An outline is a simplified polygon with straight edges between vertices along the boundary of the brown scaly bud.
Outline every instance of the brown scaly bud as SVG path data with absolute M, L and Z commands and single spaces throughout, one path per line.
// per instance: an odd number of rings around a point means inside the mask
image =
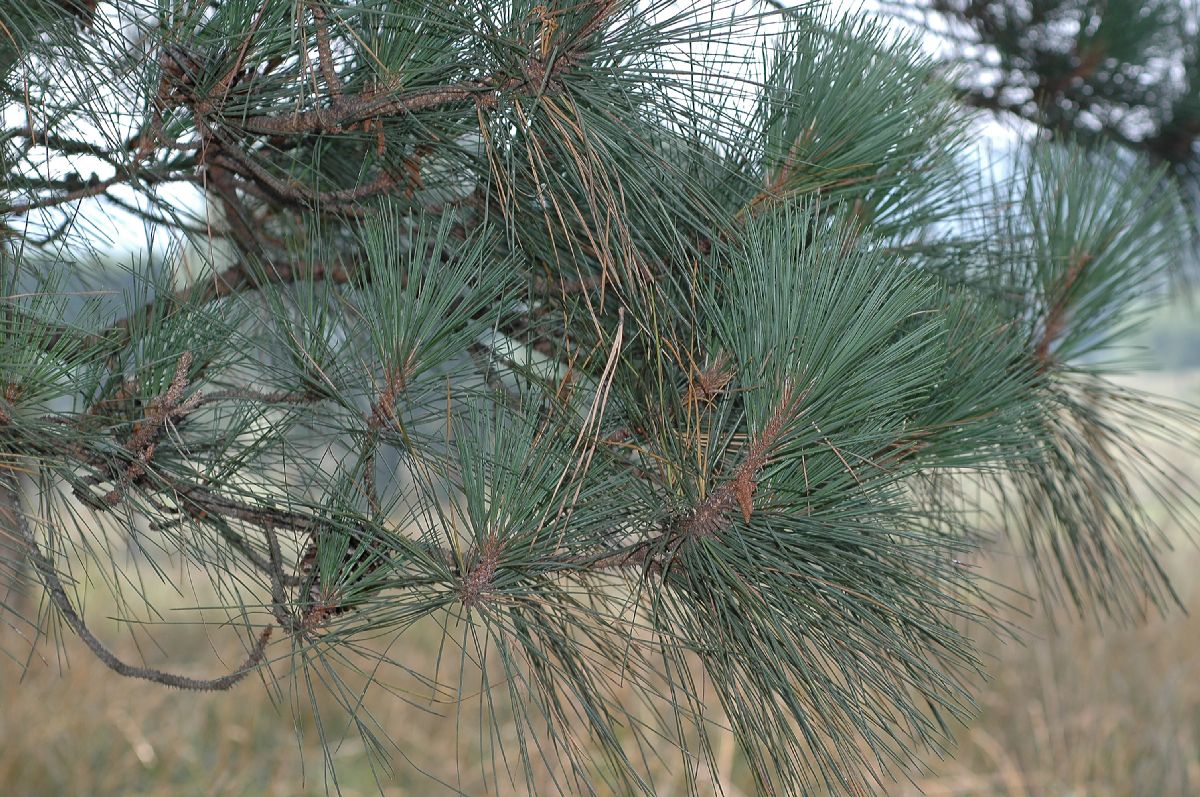
M 465 608 L 469 610 L 490 592 L 492 580 L 498 567 L 501 547 L 497 538 L 493 534 L 479 547 L 474 565 L 468 570 L 463 578 L 460 588 L 460 597 Z
M 700 401 L 710 403 L 724 390 L 734 377 L 734 371 L 726 354 L 722 352 L 713 357 L 703 368 L 694 368 L 694 374 L 690 377 L 686 399 L 686 403 L 691 404 Z

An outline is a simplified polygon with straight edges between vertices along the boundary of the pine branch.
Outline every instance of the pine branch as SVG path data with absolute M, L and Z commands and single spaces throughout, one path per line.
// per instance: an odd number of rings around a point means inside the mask
M 0 476 L 21 465 L 38 474 L 38 510 L 17 535 L 65 626 L 115 672 L 182 688 L 226 689 L 263 664 L 274 633 L 288 637 L 297 677 L 322 684 L 368 738 L 363 694 L 398 666 L 448 700 L 478 699 L 485 790 L 513 788 L 654 793 L 665 750 L 677 747 L 685 792 L 718 767 L 713 715 L 739 749 L 738 784 L 769 794 L 874 793 L 968 714 L 973 631 L 996 627 L 987 587 L 959 562 L 970 541 L 1010 523 L 1048 594 L 1117 615 L 1174 599 L 1157 557 L 1159 524 L 1136 506 L 1140 480 L 1157 483 L 1129 428 L 1200 429 L 1200 419 L 1119 400 L 1104 381 L 1084 382 L 1178 249 L 1176 201 L 1143 164 L 1049 141 L 1010 170 L 980 171 L 961 110 L 934 59 L 881 23 L 791 8 L 776 39 L 761 39 L 774 17 L 725 19 L 717 8 L 601 0 L 497 10 L 476 4 L 333 3 L 323 0 L 182 4 L 165 26 L 158 6 L 136 2 L 89 18 L 90 31 L 21 29 L 22 95 L 31 125 L 0 134 L 14 204 L 0 269 Z M 87 628 L 63 574 L 85 569 L 125 608 L 142 572 L 169 562 L 225 598 L 230 621 L 269 610 L 242 666 L 210 680 L 124 663 Z M 164 278 L 183 256 L 171 253 L 128 293 L 120 319 L 69 260 L 30 251 L 39 241 L 83 245 L 84 199 L 126 210 L 160 234 L 218 237 L 234 258 L 184 288 Z M 995 91 L 959 85 L 972 101 L 1069 131 L 1072 110 L 1098 114 L 1121 93 L 1081 95 L 1104 77 L 1122 42 L 1081 40 L 1057 53 L 1043 41 L 1017 42 L 1045 78 L 1035 94 L 1008 68 Z M 461 652 L 459 689 L 418 668 L 397 635 L 436 625 Z M 168 183 L 198 187 L 224 218 L 216 232 L 176 208 Z M 972 6 L 969 32 L 1003 32 L 1005 18 Z M 960 476 L 994 487 L 1000 506 L 954 487 Z M 109 179 L 83 183 L 75 171 L 97 158 Z M 117 535 L 139 550 L 128 562 L 109 561 Z
M 91 631 L 75 609 L 52 562 L 41 551 L 23 513 L 18 510 L 16 527 L 26 548 L 26 552 L 43 582 L 48 596 L 70 628 L 103 664 L 120 675 L 148 681 L 177 689 L 203 691 L 222 691 L 230 689 L 261 665 L 273 630 L 271 625 L 261 631 L 244 662 L 230 674 L 208 679 L 199 679 L 126 663 L 110 651 Z M 16 490 L 15 479 L 7 470 L 0 471 L 0 480 L 4 480 L 6 489 Z

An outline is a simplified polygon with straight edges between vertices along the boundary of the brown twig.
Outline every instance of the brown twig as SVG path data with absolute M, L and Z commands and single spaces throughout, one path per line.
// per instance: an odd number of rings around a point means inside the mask
M 232 400 L 238 400 L 251 401 L 266 404 L 301 404 L 315 401 L 319 398 L 312 393 L 301 391 L 288 391 L 284 390 L 269 392 L 264 392 L 248 388 L 230 388 L 198 394 L 196 398 L 196 407 L 217 401 Z
M 245 262 L 236 264 L 207 278 L 174 292 L 166 303 L 159 298 L 153 299 L 129 315 L 115 321 L 99 333 L 91 335 L 64 329 L 49 338 L 48 347 L 57 346 L 65 337 L 78 338 L 85 345 L 93 345 L 107 338 L 121 339 L 127 336 L 130 326 L 136 324 L 148 324 L 156 320 L 163 305 L 168 308 L 193 302 L 202 303 L 213 301 L 268 284 L 284 284 L 308 279 L 343 284 L 350 282 L 359 272 L 359 265 L 351 262 L 337 261 L 276 260 L 267 262 L 259 268 L 254 268 Z
M 6 139 L 10 137 L 20 137 L 26 139 L 28 144 L 22 147 L 23 151 L 35 146 L 54 150 L 63 154 L 89 155 L 107 160 L 115 156 L 117 152 L 96 144 L 63 137 L 44 129 L 34 129 L 27 126 L 22 128 L 3 131 L 0 135 L 0 139 Z
M 1050 350 L 1052 345 L 1064 332 L 1073 288 L 1087 265 L 1091 260 L 1091 255 L 1087 253 L 1078 253 L 1071 257 L 1067 270 L 1051 291 L 1050 305 L 1045 318 L 1042 335 L 1035 348 L 1035 358 L 1043 370 L 1051 364 Z
M 206 165 L 204 171 L 205 182 L 209 185 L 220 200 L 230 235 L 244 257 L 263 255 L 263 245 L 255 231 L 250 212 L 238 196 L 236 190 L 237 186 L 233 176 L 230 172 L 214 163 L 208 155 L 206 148 L 204 160 Z
M 65 589 L 53 562 L 42 553 L 23 514 L 18 511 L 16 526 L 25 545 L 27 555 L 35 566 L 49 597 L 67 624 L 101 662 L 120 675 L 145 680 L 175 688 L 202 691 L 220 691 L 229 689 L 258 667 L 264 660 L 265 650 L 275 626 L 267 626 L 261 631 L 244 662 L 231 673 L 211 679 L 199 679 L 126 663 L 109 650 L 91 631 L 76 610 Z M 7 473 L 0 472 L 0 479 L 11 479 Z
M 345 126 L 374 117 L 406 115 L 443 106 L 472 102 L 484 107 L 495 105 L 497 87 L 484 83 L 467 84 L 421 89 L 397 96 L 378 95 L 370 91 L 354 98 L 344 98 L 334 105 L 288 114 L 251 116 L 237 125 L 242 131 L 263 135 L 293 135 L 323 132 L 344 132 Z
M 716 488 L 680 525 L 678 532 L 683 538 L 696 539 L 716 536 L 724 526 L 727 514 L 735 505 L 739 507 L 745 521 L 749 522 L 753 509 L 753 496 L 757 488 L 756 475 L 766 465 L 772 451 L 779 442 L 789 422 L 797 416 L 802 396 L 797 397 L 789 387 L 777 408 L 759 434 L 747 446 L 745 457 L 735 469 L 731 478 Z
M 185 401 L 183 395 L 188 379 L 188 371 L 192 362 L 192 354 L 185 350 L 179 357 L 173 378 L 164 394 L 153 399 L 147 407 L 144 418 L 134 424 L 131 436 L 124 447 L 134 458 L 112 490 L 104 496 L 104 501 L 111 506 L 117 503 L 131 484 L 143 475 L 156 447 L 156 439 L 167 423 L 192 411 L 198 404 L 199 395 L 195 395 Z
M 126 172 L 119 172 L 112 177 L 105 180 L 93 181 L 83 187 L 59 195 L 8 206 L 7 208 L 0 208 L 0 214 L 13 215 L 22 215 L 34 210 L 49 208 L 81 199 L 105 193 L 110 187 L 131 180 L 133 175 Z
M 330 94 L 335 102 L 339 101 L 342 96 L 342 83 L 335 72 L 330 41 L 330 35 L 326 13 L 323 3 L 318 0 L 311 0 L 306 4 L 313 16 L 316 28 L 316 39 L 321 71 Z

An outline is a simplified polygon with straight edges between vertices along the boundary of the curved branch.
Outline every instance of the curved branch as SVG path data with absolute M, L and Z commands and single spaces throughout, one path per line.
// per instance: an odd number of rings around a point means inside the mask
M 199 679 L 130 664 L 120 659 L 92 633 L 74 607 L 52 562 L 42 553 L 22 512 L 16 511 L 16 527 L 26 547 L 26 552 L 42 580 L 48 595 L 69 626 L 84 642 L 96 657 L 109 668 L 123 676 L 141 679 L 176 688 L 199 691 L 221 691 L 230 689 L 263 662 L 265 650 L 275 626 L 264 627 L 246 659 L 236 670 L 225 675 L 210 679 Z M 8 481 L 11 477 L 6 473 L 0 473 L 0 480 Z

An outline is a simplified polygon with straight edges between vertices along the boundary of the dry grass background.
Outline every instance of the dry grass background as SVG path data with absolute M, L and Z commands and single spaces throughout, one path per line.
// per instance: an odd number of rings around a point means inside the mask
M 943 797 L 1190 797 L 1200 794 L 1200 557 L 1195 546 L 1183 540 L 1167 563 L 1190 613 L 1176 612 L 1136 627 L 1104 627 L 1032 604 L 1017 608 L 1009 619 L 1024 629 L 1024 645 L 981 637 L 979 645 L 991 679 L 976 686 L 980 716 L 958 732 L 952 758 L 927 760 L 928 770 L 887 789 L 888 795 Z M 69 638 L 61 648 L 43 643 L 29 660 L 0 657 L 0 794 L 4 797 L 149 797 L 227 795 L 284 797 L 327 794 L 314 715 L 304 696 L 294 703 L 286 691 L 278 695 L 252 680 L 227 693 L 196 695 L 120 678 L 91 657 L 79 642 Z M 416 763 L 429 768 L 468 794 L 493 793 L 479 776 L 477 739 L 457 736 L 453 721 L 442 719 L 378 690 L 368 705 L 383 731 L 414 763 L 395 753 L 391 773 L 372 773 L 364 746 L 352 729 L 332 751 L 343 795 L 452 795 L 416 770 Z M 172 668 L 195 673 L 222 670 L 216 650 L 225 650 L 227 663 L 237 661 L 237 651 L 181 625 L 154 634 L 163 647 L 174 652 Z M 1186 376 L 1137 377 L 1140 386 L 1180 396 L 1200 397 L 1200 373 Z M 751 794 L 731 745 L 722 741 L 722 785 L 730 795 Z M 996 555 L 982 564 L 985 574 L 1011 583 L 1022 573 L 1019 561 Z M 0 650 L 13 654 L 29 648 L 18 625 L 0 626 Z M 664 770 L 656 782 L 661 795 L 684 794 L 682 780 Z M 343 737 L 345 727 L 328 726 L 332 738 Z M 1200 462 L 1186 465 L 1200 475 Z

